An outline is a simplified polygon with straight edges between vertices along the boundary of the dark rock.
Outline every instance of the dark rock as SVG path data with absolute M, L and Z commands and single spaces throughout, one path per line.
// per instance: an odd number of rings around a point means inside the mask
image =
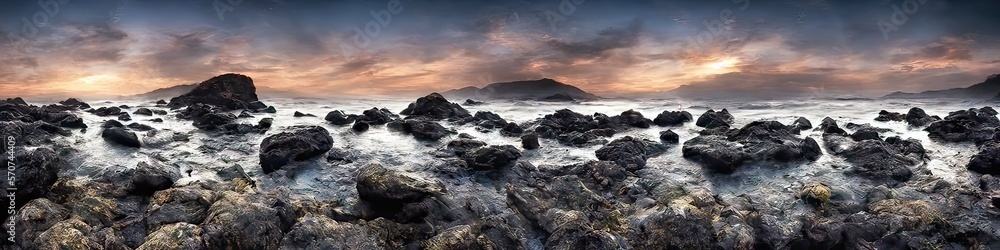
M 14 238 L 19 245 L 26 246 L 30 246 L 33 239 L 37 239 L 41 234 L 59 222 L 68 218 L 70 214 L 66 208 L 46 198 L 37 198 L 29 201 L 22 207 L 18 211 L 14 222 L 16 233 Z
M 252 110 L 256 112 L 260 110 L 262 110 L 268 108 L 268 105 L 267 105 L 260 101 L 251 101 L 253 102 L 249 102 L 248 105 L 247 109 Z
M 524 129 L 519 125 L 511 122 L 512 123 L 508 123 L 501 129 L 500 133 L 501 135 L 514 137 L 522 135 L 524 133 Z
M 363 121 L 371 125 L 382 125 L 399 118 L 389 110 L 384 108 L 380 109 L 374 108 L 364 111 L 362 115 L 358 117 L 356 121 L 358 120 Z
M 339 110 L 329 112 L 325 117 L 325 120 L 332 124 L 337 125 L 345 125 L 349 124 L 353 122 L 354 118 L 345 114 L 344 112 Z
M 368 130 L 370 126 L 367 122 L 363 121 L 357 121 L 353 123 L 352 129 L 353 131 L 358 132 L 364 132 Z
M 130 147 L 136 148 L 140 148 L 141 144 L 138 138 L 135 133 L 127 131 L 124 128 L 118 127 L 105 128 L 102 133 L 102 137 L 106 141 L 120 145 Z
M 829 117 L 825 117 L 818 128 L 823 132 L 824 135 L 832 134 L 830 135 L 840 135 L 845 136 L 849 134 L 846 131 L 839 127 L 838 123 L 833 119 Z
M 560 102 L 570 102 L 575 101 L 575 99 L 567 94 L 558 93 L 550 96 L 544 97 L 538 100 L 541 100 L 539 101 Z
M 265 174 L 270 173 L 277 170 L 293 161 L 300 161 L 315 157 L 327 152 L 332 148 L 333 139 L 327 130 L 318 126 L 296 126 L 289 128 L 291 132 L 284 132 L 272 135 L 263 140 L 260 147 L 260 162 L 262 169 Z
M 167 225 L 149 234 L 142 245 L 138 249 L 182 249 L 199 250 L 206 249 L 202 235 L 203 229 L 196 225 L 188 223 L 176 223 Z
M 869 140 L 881 140 L 881 137 L 878 131 L 874 129 L 867 128 L 856 131 L 855 133 L 851 134 L 851 138 L 856 141 Z
M 131 106 L 127 105 L 123 105 L 125 104 L 117 106 L 122 109 L 131 109 Z
M 360 199 L 371 204 L 377 209 L 381 210 L 382 216 L 390 216 L 407 204 L 421 201 L 436 194 L 444 193 L 444 186 L 440 183 L 434 183 L 413 178 L 390 170 L 377 163 L 371 163 L 360 169 L 356 178 L 357 183 L 356 186 L 358 193 Z
M 281 243 L 281 249 L 385 249 L 389 247 L 384 244 L 377 243 L 378 236 L 371 233 L 369 229 L 363 226 L 353 224 L 346 222 L 339 222 L 322 215 L 308 214 L 301 218 L 284 237 Z
M 161 99 L 155 102 L 155 104 L 159 106 L 160 105 L 166 105 L 168 104 L 165 100 Z
M 155 119 L 151 119 L 147 120 L 155 123 L 162 123 L 165 121 L 161 118 L 153 118 Z
M 810 121 L 804 117 L 798 117 L 792 124 L 792 126 L 801 129 L 799 130 L 804 130 L 813 128 L 813 127 Z
M 716 240 L 715 232 L 712 226 L 711 216 L 689 205 L 678 210 L 664 207 L 657 207 L 644 219 L 639 222 L 638 229 L 629 240 L 633 248 L 640 249 L 715 249 L 714 244 Z
M 253 118 L 254 116 L 250 114 L 250 113 L 245 110 L 244 110 L 236 117 L 239 118 Z
M 478 111 L 472 118 L 472 120 L 478 121 L 477 127 L 488 130 L 490 129 L 499 128 L 505 127 L 508 123 L 505 119 L 494 113 L 487 111 Z
M 12 199 L 8 200 L 11 206 L 19 207 L 31 200 L 37 198 L 44 197 L 50 193 L 50 188 L 57 180 L 57 173 L 62 169 L 66 168 L 67 162 L 61 156 L 51 149 L 42 147 L 33 150 L 21 149 L 15 149 L 14 152 L 6 152 L 0 159 L 2 166 L 12 166 L 16 167 L 16 178 L 6 180 L 1 182 L 0 187 L 4 188 L 5 193 L 14 192 L 16 199 Z
M 140 131 L 146 131 L 153 130 L 156 129 L 148 125 L 137 123 L 132 123 L 127 126 L 127 127 L 133 130 Z
M 201 225 L 203 231 L 201 235 L 207 249 L 225 249 L 237 246 L 243 249 L 278 249 L 284 233 L 288 231 L 294 222 L 294 218 L 291 218 L 291 210 L 287 203 L 280 200 L 267 202 L 255 202 L 231 192 L 225 194 L 209 208 L 209 214 Z
M 848 146 L 846 150 L 840 151 L 842 149 L 831 148 L 832 151 L 854 165 L 853 172 L 875 180 L 895 182 L 904 182 L 910 179 L 913 174 L 909 167 L 920 162 L 922 155 L 915 153 L 907 153 L 901 150 L 901 144 L 892 144 L 879 140 L 864 140 Z M 920 143 L 916 141 L 910 141 L 907 143 Z M 829 148 L 830 143 L 827 143 Z
M 263 109 L 263 112 L 266 113 L 277 113 L 277 111 L 275 107 L 273 106 L 268 106 L 267 108 Z
M 540 146 L 539 139 L 537 134 L 531 133 L 532 134 L 528 134 L 521 136 L 522 149 L 523 148 L 528 150 L 532 150 L 540 148 Z
M 639 128 L 649 128 L 653 122 L 651 120 L 647 119 L 639 112 L 632 110 L 628 110 L 621 113 L 620 118 L 622 123 L 629 126 Z
M 206 104 L 221 107 L 227 110 L 250 109 L 250 103 L 258 101 L 254 84 L 252 79 L 248 76 L 236 74 L 226 74 L 217 76 L 198 84 L 195 88 L 188 93 L 171 99 L 168 106 L 172 108 L 179 108 L 196 104 Z
M 95 237 L 90 227 L 84 222 L 75 218 L 71 218 L 56 223 L 50 228 L 41 233 L 38 238 L 35 238 L 33 242 L 24 246 L 28 249 L 102 249 L 101 245 Z
M 130 193 L 141 195 L 150 195 L 157 191 L 166 189 L 172 186 L 177 180 L 181 178 L 181 174 L 178 168 L 173 166 L 169 166 L 157 163 L 149 164 L 145 162 L 139 162 L 132 175 L 132 189 Z
M 972 108 L 972 109 L 952 112 L 941 121 L 935 122 L 931 124 L 925 130 L 930 138 L 937 141 L 956 142 L 973 142 L 977 144 L 981 144 L 993 139 L 996 128 L 1000 127 L 1000 119 L 995 115 L 990 114 L 996 111 Z
M 659 136 L 660 140 L 666 143 L 671 144 L 675 144 L 679 143 L 679 135 L 674 132 L 671 130 L 667 130 L 665 131 L 661 131 Z
M 78 109 L 88 109 L 92 107 L 88 104 L 78 99 L 74 98 L 69 98 L 69 99 L 59 102 L 61 104 L 67 106 L 74 107 Z
M 438 93 L 434 93 L 417 99 L 416 102 L 410 104 L 407 108 L 400 112 L 400 114 L 410 116 L 417 116 L 438 119 L 461 118 L 470 116 L 469 112 L 457 104 L 450 102 Z
M 934 122 L 941 120 L 928 115 L 924 110 L 920 108 L 914 107 L 909 110 L 905 117 L 906 122 L 911 126 L 916 127 L 922 127 Z
M 980 173 L 1000 176 L 1000 143 L 992 142 L 993 143 L 988 143 L 981 147 L 981 151 L 972 158 L 967 165 L 967 169 Z
M 687 122 L 693 121 L 693 115 L 686 111 L 664 111 L 658 115 L 652 122 L 658 126 L 680 126 Z
M 696 122 L 696 126 L 707 128 L 728 127 L 734 122 L 734 118 L 725 108 L 721 111 L 717 112 L 710 109 L 700 116 Z
M 116 116 L 122 113 L 122 110 L 118 107 L 102 107 L 95 110 L 89 111 L 88 112 L 95 114 L 93 115 L 102 116 Z
M 130 115 L 128 113 L 124 113 L 124 112 L 119 115 L 118 120 L 123 121 L 130 121 L 132 120 Z
M 474 150 L 488 145 L 484 142 L 472 139 L 457 139 L 449 142 L 445 147 L 450 151 L 456 156 L 462 157 L 467 153 Z
M 640 139 L 629 136 L 626 136 L 615 140 L 595 152 L 598 159 L 604 161 L 613 161 L 628 170 L 633 171 L 641 169 L 645 167 L 647 159 L 659 155 L 666 151 L 666 147 L 662 144 L 647 140 Z
M 116 120 L 106 120 L 102 125 L 101 127 L 104 128 L 113 128 L 111 127 L 123 128 L 126 126 Z
M 894 112 L 890 112 L 885 110 L 881 110 L 877 118 L 875 118 L 875 121 L 887 122 L 892 121 L 903 121 L 906 119 L 905 115 L 900 113 Z
M 302 113 L 298 111 L 295 111 L 293 115 L 295 117 L 316 117 L 315 115 L 311 114 Z
M 227 112 L 219 110 L 211 106 L 200 104 L 195 104 L 189 106 L 183 111 L 176 116 L 179 118 L 192 120 L 195 127 L 204 130 L 216 130 L 228 124 L 234 123 L 237 119 L 236 116 Z
M 163 226 L 175 223 L 200 223 L 204 221 L 208 214 L 209 207 L 212 205 L 213 194 L 211 191 L 188 187 L 181 188 L 173 188 L 155 192 L 152 197 L 150 206 L 146 214 L 145 220 L 148 228 L 153 231 Z
M 485 104 L 485 102 L 477 101 L 471 99 L 467 99 L 464 103 L 466 105 L 480 105 Z
M 406 119 L 402 125 L 403 132 L 411 134 L 415 138 L 419 140 L 436 141 L 450 134 L 454 134 L 455 132 L 447 129 L 435 121 L 422 119 Z
M 153 114 L 158 115 L 167 115 L 167 111 L 166 110 L 158 109 L 152 109 Z
M 133 112 L 133 114 L 140 115 L 152 116 L 153 115 L 153 111 L 147 108 L 140 108 Z
M 270 128 L 273 124 L 273 118 L 262 118 L 258 123 L 258 128 L 265 129 L 265 130 Z
M 482 147 L 474 151 L 468 152 L 461 157 L 466 161 L 468 167 L 474 170 L 491 170 L 503 168 L 511 166 L 521 157 L 521 152 L 515 147 L 510 145 L 494 146 Z
M 760 162 L 780 162 L 784 163 L 798 161 L 816 161 L 822 153 L 817 142 L 811 138 L 800 139 L 795 134 L 798 130 L 775 121 L 755 121 L 737 130 L 733 130 L 719 134 L 704 134 L 687 141 L 682 149 L 684 157 L 700 162 L 704 166 L 717 172 L 728 173 L 747 163 Z

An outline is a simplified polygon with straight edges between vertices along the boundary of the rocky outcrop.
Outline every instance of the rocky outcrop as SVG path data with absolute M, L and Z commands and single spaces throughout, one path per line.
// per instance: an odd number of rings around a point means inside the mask
M 996 111 L 991 108 L 987 107 L 980 109 L 975 109 L 963 110 L 952 112 L 941 121 L 935 122 L 926 128 L 929 137 L 934 140 L 949 142 L 973 142 L 977 144 L 981 144 L 992 139 L 995 132 L 996 128 L 1000 127 L 1000 119 L 997 118 Z
M 331 124 L 343 126 L 344 125 L 350 124 L 358 117 L 355 115 L 348 115 L 343 112 L 344 111 L 337 110 L 329 112 L 324 119 Z
M 699 162 L 705 167 L 717 172 L 730 173 L 746 164 L 757 162 L 770 162 L 787 163 L 801 161 L 815 161 L 822 155 L 822 151 L 816 141 L 808 136 L 804 139 L 797 138 L 795 129 L 775 121 L 754 121 L 740 129 L 729 130 L 718 134 L 703 134 L 685 142 L 682 151 L 685 158 Z
M 400 114 L 410 117 L 421 117 L 433 119 L 459 119 L 471 116 L 469 112 L 456 103 L 452 103 L 436 92 L 431 94 L 417 99 L 416 102 L 410 104 L 407 108 L 400 112 Z
M 332 148 L 333 139 L 327 130 L 318 126 L 298 126 L 289 128 L 290 132 L 284 132 L 272 135 L 266 138 L 261 142 L 260 149 L 260 162 L 262 170 L 265 174 L 273 172 L 294 161 L 301 161 L 322 155 Z
M 112 127 L 103 130 L 101 137 L 108 142 L 116 144 L 123 146 L 135 148 L 140 148 L 142 145 L 135 133 L 128 131 L 121 127 Z
M 462 157 L 466 162 L 468 167 L 474 170 L 493 170 L 513 166 L 513 165 L 521 155 L 520 151 L 515 147 L 510 145 L 503 145 L 501 146 L 490 146 L 482 147 L 464 154 Z
M 390 170 L 377 163 L 371 163 L 360 169 L 356 177 L 356 186 L 360 200 L 370 203 L 373 209 L 382 217 L 393 218 L 405 205 L 421 201 L 436 194 L 439 194 L 445 191 L 442 184 L 418 179 Z
M 202 232 L 201 237 L 207 249 L 224 249 L 235 246 L 247 249 L 278 249 L 285 233 L 289 231 L 294 221 L 293 212 L 286 202 L 280 200 L 267 202 L 255 201 L 233 192 L 227 192 L 222 194 L 221 198 L 213 203 L 209 210 L 209 214 L 201 226 Z
M 614 128 L 615 124 L 610 118 L 605 116 L 605 122 L 601 122 L 593 116 L 588 116 L 577 113 L 567 109 L 557 111 L 553 114 L 547 115 L 536 122 L 534 130 L 541 138 L 555 139 L 564 145 L 577 146 L 584 146 L 602 144 L 606 142 L 602 137 L 610 137 L 616 133 Z
M 252 109 L 251 103 L 259 101 L 256 92 L 256 88 L 251 78 L 245 75 L 233 74 L 224 74 L 210 79 L 198 84 L 189 92 L 180 96 L 171 99 L 168 106 L 172 108 L 181 108 L 196 104 L 204 104 L 216 106 L 227 110 Z
M 645 117 L 639 112 L 633 110 L 629 110 L 621 113 L 619 117 L 622 124 L 633 127 L 640 128 L 649 128 L 653 122 Z
M 662 144 L 648 140 L 639 139 L 631 136 L 626 136 L 615 140 L 595 152 L 598 159 L 604 161 L 611 161 L 616 163 L 630 171 L 635 171 L 645 167 L 647 159 L 659 155 L 666 151 L 666 146 Z
M 396 121 L 388 125 L 392 128 L 401 132 L 412 135 L 415 138 L 419 140 L 430 141 L 436 141 L 449 135 L 457 133 L 454 131 L 446 128 L 436 121 L 424 118 L 416 118 L 412 119 L 407 119 L 403 121 Z
M 721 127 L 729 127 L 734 121 L 734 117 L 725 109 L 717 112 L 710 109 L 700 116 L 696 122 L 696 126 L 707 128 L 709 129 Z
M 1000 143 L 996 142 L 991 142 L 984 145 L 980 148 L 980 152 L 973 156 L 967 165 L 967 169 L 980 173 L 1000 176 Z
M 693 116 L 689 112 L 685 111 L 664 111 L 658 115 L 652 122 L 658 126 L 680 126 L 687 122 L 693 121 Z

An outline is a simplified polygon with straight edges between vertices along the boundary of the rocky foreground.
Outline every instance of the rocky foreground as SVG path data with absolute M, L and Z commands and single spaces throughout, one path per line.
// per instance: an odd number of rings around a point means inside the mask
M 382 126 L 401 135 L 400 140 L 441 141 L 442 147 L 430 152 L 437 160 L 426 170 L 428 178 L 414 176 L 386 163 L 370 162 L 352 173 L 358 201 L 350 204 L 299 197 L 282 189 L 261 189 L 245 168 L 258 168 L 261 175 L 274 175 L 300 162 L 320 162 L 330 168 L 355 160 L 350 154 L 333 147 L 333 138 L 324 126 L 295 126 L 271 132 L 273 120 L 267 117 L 254 124 L 239 123 L 239 118 L 276 110 L 258 101 L 250 77 L 225 74 L 202 83 L 189 93 L 155 105 L 163 108 L 93 107 L 77 99 L 39 107 L 18 99 L 0 100 L 0 133 L 18 142 L 12 153 L 4 146 L 2 164 L 17 163 L 15 214 L 5 221 L 14 225 L 14 241 L 2 243 L 4 249 L 906 249 L 1000 249 L 1000 120 L 990 107 L 956 111 L 941 119 L 915 107 L 905 114 L 883 111 L 877 120 L 905 122 L 941 143 L 974 144 L 979 151 L 965 165 L 977 186 L 954 186 L 929 173 L 925 164 L 933 159 L 918 139 L 883 136 L 887 129 L 827 118 L 816 125 L 804 117 L 791 121 L 755 121 L 737 128 L 728 110 L 711 110 L 697 117 L 685 111 L 664 111 L 651 119 L 631 109 L 614 116 L 602 114 L 584 115 L 564 108 L 537 120 L 518 124 L 486 111 L 473 113 L 435 93 L 421 98 L 397 114 L 382 107 L 353 115 L 334 109 L 323 118 L 329 124 L 347 127 L 358 133 Z M 189 121 L 202 133 L 236 140 L 263 133 L 256 166 L 218 166 L 217 178 L 179 183 L 189 172 L 159 160 L 84 177 L 68 175 L 75 167 L 64 159 L 82 152 L 57 142 L 59 138 L 88 129 L 99 129 L 103 141 L 121 148 L 168 147 L 189 143 L 184 133 L 164 133 L 148 125 L 167 115 Z M 794 197 L 796 205 L 808 207 L 807 214 L 795 214 L 749 196 L 722 196 L 710 189 L 671 185 L 644 172 L 651 158 L 660 157 L 678 146 L 684 158 L 700 165 L 708 176 L 729 176 L 749 168 L 801 168 L 827 155 L 850 164 L 841 170 L 861 183 L 848 193 L 840 183 L 810 183 L 793 192 L 768 195 Z M 521 157 L 541 147 L 583 147 L 600 146 L 594 153 L 598 161 L 559 166 L 535 166 Z M 471 124 L 479 130 L 521 139 L 521 145 L 490 145 L 452 128 Z M 681 138 L 669 128 L 692 122 L 704 129 L 694 138 Z M 90 128 L 76 115 L 83 111 L 109 118 L 98 128 Z M 614 135 L 641 129 L 663 129 L 658 139 Z M 820 131 L 821 137 L 803 136 L 803 131 Z

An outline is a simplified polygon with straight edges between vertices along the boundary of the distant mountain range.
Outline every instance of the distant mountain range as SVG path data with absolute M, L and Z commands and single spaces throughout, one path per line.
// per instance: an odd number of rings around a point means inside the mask
M 482 88 L 478 88 L 473 86 L 446 91 L 441 94 L 448 98 L 461 99 L 461 98 L 484 99 L 540 99 L 554 96 L 559 94 L 571 97 L 577 100 L 590 100 L 602 98 L 598 96 L 584 91 L 574 86 L 562 83 L 552 79 L 544 78 L 538 80 L 520 81 L 496 83 L 490 84 Z
M 957 98 L 980 99 L 991 99 L 1000 101 L 1000 74 L 994 74 L 985 81 L 965 88 L 957 88 L 942 90 L 925 91 L 918 93 L 913 93 L 895 92 L 883 97 L 885 98 L 905 99 L 928 98 Z

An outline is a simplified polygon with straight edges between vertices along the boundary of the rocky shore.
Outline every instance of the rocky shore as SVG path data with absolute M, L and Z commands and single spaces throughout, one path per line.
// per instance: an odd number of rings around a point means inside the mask
M 354 115 L 332 107 L 326 116 L 315 117 L 316 124 L 273 128 L 274 118 L 250 118 L 276 111 L 257 99 L 251 78 L 240 75 L 222 75 L 199 84 L 188 94 L 143 108 L 91 105 L 75 99 L 44 106 L 34 106 L 19 98 L 0 100 L 0 132 L 18 143 L 12 158 L 19 168 L 13 187 L 5 182 L 0 188 L 16 188 L 16 214 L 4 217 L 15 226 L 14 241 L 2 243 L 2 249 L 1000 249 L 1000 121 L 992 107 L 958 110 L 940 118 L 914 107 L 905 114 L 883 111 L 877 121 L 898 121 L 944 145 L 971 145 L 978 150 L 968 159 L 958 159 L 974 185 L 956 185 L 930 173 L 927 163 L 940 156 L 928 151 L 919 139 L 900 137 L 888 129 L 834 117 L 823 118 L 817 126 L 804 117 L 785 121 L 763 120 L 739 123 L 727 109 L 710 110 L 697 117 L 683 110 L 666 110 L 649 118 L 634 109 L 615 114 L 583 114 L 564 108 L 527 122 L 515 123 L 489 111 L 471 112 L 435 93 L 419 98 L 398 113 L 378 107 Z M 257 165 L 219 164 L 211 178 L 193 178 L 190 170 L 162 158 L 95 173 L 81 173 L 70 159 L 82 153 L 59 139 L 89 130 L 98 129 L 101 142 L 123 150 L 152 147 L 165 149 L 190 144 L 190 133 L 201 133 L 227 141 L 250 140 L 259 147 L 238 154 L 255 160 Z M 438 145 L 418 173 L 401 170 L 393 161 L 359 161 L 351 149 L 335 147 L 333 133 L 360 135 L 381 129 L 392 131 L 396 139 Z M 728 178 L 743 178 L 749 171 L 777 171 L 812 167 L 824 157 L 845 164 L 830 167 L 855 183 L 805 181 L 780 193 L 737 195 L 722 191 Z M 349 199 L 327 200 L 297 194 L 287 187 L 269 188 L 277 184 L 294 182 L 296 171 L 311 167 L 338 169 L 348 164 L 361 166 L 342 170 L 350 186 Z M 709 184 L 694 186 L 668 180 L 654 159 L 672 154 L 700 166 Z M 547 148 L 595 148 L 593 162 L 535 165 L 523 158 Z M 487 140 L 458 132 L 458 126 L 473 126 L 478 131 L 520 141 L 512 145 L 490 145 Z M 172 131 L 154 128 L 155 120 L 176 119 L 192 124 L 198 131 Z M 689 123 L 704 129 L 685 139 L 673 131 Z M 82 111 L 104 118 L 99 127 L 88 127 L 79 115 Z M 659 138 L 624 135 L 636 130 L 655 130 Z M 211 152 L 222 151 L 204 145 L 198 148 Z M 780 197 L 778 204 L 761 196 Z M 289 115 L 278 119 L 311 119 Z M 332 131 L 326 126 L 343 127 L 342 131 Z

